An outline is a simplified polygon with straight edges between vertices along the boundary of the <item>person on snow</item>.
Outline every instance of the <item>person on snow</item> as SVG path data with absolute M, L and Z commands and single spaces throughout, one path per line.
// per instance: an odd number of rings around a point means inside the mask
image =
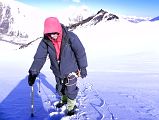
M 59 94 L 61 98 L 59 102 L 55 107 L 59 108 L 66 104 L 66 114 L 68 115 L 72 115 L 75 113 L 76 103 L 76 99 L 79 89 L 77 86 L 77 78 L 79 75 L 82 79 L 83 78 L 87 76 L 87 72 L 86 67 L 88 66 L 87 63 L 87 59 L 85 49 L 78 37 L 77 35 L 70 31 L 68 31 L 66 27 L 62 24 L 59 21 L 56 17 L 49 17 L 45 19 L 44 24 L 44 36 L 40 42 L 34 57 L 34 60 L 29 70 L 28 83 L 30 87 L 34 84 L 35 80 L 43 66 L 46 60 L 47 56 L 49 56 L 51 66 L 50 69 L 52 70 L 56 80 L 56 89 Z

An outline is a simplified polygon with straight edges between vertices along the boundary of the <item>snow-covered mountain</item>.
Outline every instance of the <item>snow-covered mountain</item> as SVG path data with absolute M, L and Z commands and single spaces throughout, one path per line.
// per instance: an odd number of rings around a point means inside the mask
M 87 18 L 80 21 L 74 24 L 70 24 L 68 27 L 68 28 L 73 29 L 77 28 L 79 26 L 88 26 L 95 25 L 102 21 L 119 20 L 118 19 L 120 18 L 118 16 L 110 13 L 102 9 L 100 10 L 94 15 L 87 17 Z
M 24 13 L 22 13 L 20 8 L 19 7 L 23 5 L 21 3 L 21 5 L 19 4 L 18 6 L 17 2 L 13 2 L 15 3 L 11 5 L 13 6 L 10 6 L 11 3 L 9 3 L 13 1 L 6 1 L 8 2 L 4 1 L 2 2 L 1 0 L 0 2 L 0 17 L 1 15 L 0 22 L 0 32 L 1 34 L 5 34 L 11 36 L 27 37 L 28 37 L 27 33 L 26 32 L 19 28 L 18 27 L 19 22 L 22 21 L 20 22 L 24 21 L 24 20 L 26 16 Z
M 158 21 L 159 21 L 159 16 L 156 17 L 150 20 L 151 22 Z
M 37 28 L 37 30 L 40 26 L 39 25 L 40 20 L 41 22 L 39 15 L 40 17 L 40 12 L 37 11 L 39 10 L 35 8 L 24 4 L 16 1 L 10 0 L 6 0 L 4 1 L 0 0 L 0 32 L 1 38 L 6 39 L 11 39 L 13 42 L 14 40 L 18 42 L 18 38 L 19 38 L 21 42 L 23 40 L 25 41 L 31 34 L 32 33 L 36 34 L 39 32 L 33 31 L 32 27 L 33 28 Z

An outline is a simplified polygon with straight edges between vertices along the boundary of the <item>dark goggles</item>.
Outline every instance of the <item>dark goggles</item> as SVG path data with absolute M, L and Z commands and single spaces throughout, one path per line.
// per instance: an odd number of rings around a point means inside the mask
M 60 34 L 57 32 L 52 32 L 54 33 L 50 33 L 50 36 L 52 34 L 53 35 L 57 34 L 58 35 Z

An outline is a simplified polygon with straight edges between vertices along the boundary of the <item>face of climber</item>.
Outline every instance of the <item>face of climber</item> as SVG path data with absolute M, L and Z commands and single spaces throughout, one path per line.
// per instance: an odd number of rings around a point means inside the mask
M 57 32 L 53 32 L 55 33 L 51 33 L 50 36 L 52 39 L 56 40 L 58 37 L 59 33 Z

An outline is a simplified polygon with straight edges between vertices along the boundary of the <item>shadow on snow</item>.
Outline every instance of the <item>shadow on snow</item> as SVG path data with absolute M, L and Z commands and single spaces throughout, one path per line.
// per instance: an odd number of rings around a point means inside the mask
M 44 104 L 41 97 L 38 92 L 39 88 L 38 81 L 37 79 L 34 85 L 34 117 L 31 117 L 31 88 L 28 84 L 28 77 L 27 75 L 24 79 L 20 80 L 19 84 L 13 89 L 10 93 L 0 104 L 0 120 L 40 120 L 47 119 L 49 114 L 47 110 L 44 106 L 43 104 Z M 55 88 L 49 83 L 48 82 L 45 75 L 41 73 L 39 76 L 41 80 L 41 83 L 46 87 L 52 91 L 56 97 L 57 99 L 58 97 Z M 41 91 L 42 93 L 42 90 Z

